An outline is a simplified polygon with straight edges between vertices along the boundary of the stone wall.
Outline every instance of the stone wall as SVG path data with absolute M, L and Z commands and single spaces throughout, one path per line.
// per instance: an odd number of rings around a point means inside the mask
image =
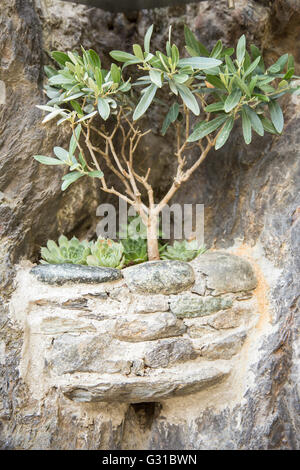
M 139 405 L 149 419 L 156 408 L 156 423 L 166 411 L 176 417 L 177 406 L 184 407 L 192 422 L 198 419 L 199 409 L 195 409 L 194 402 L 199 400 L 200 409 L 207 399 L 225 408 L 231 403 L 241 399 L 249 385 L 244 381 L 248 371 L 245 350 L 263 334 L 255 330 L 262 313 L 256 293 L 257 279 L 250 264 L 244 259 L 228 253 L 215 251 L 202 255 L 192 262 L 164 261 L 145 263 L 119 271 L 111 269 L 69 265 L 40 265 L 33 268 L 20 266 L 16 280 L 16 288 L 11 301 L 11 321 L 24 331 L 23 345 L 20 364 L 20 375 L 31 397 L 27 414 L 40 416 L 43 410 L 51 408 L 62 417 L 56 432 L 60 433 L 60 427 L 72 420 L 72 415 L 85 414 L 85 423 L 92 421 L 97 429 L 105 421 L 114 428 L 116 422 L 125 424 L 129 411 Z M 42 444 L 40 439 L 26 444 L 31 448 L 56 448 L 57 444 L 52 445 L 53 429 L 47 433 L 47 444 Z M 115 404 L 114 416 L 108 411 L 103 414 L 103 402 Z M 81 448 L 96 448 L 90 441 L 90 432 L 86 432 L 86 445 L 75 444 Z M 70 448 L 71 443 L 64 440 L 58 448 Z M 148 448 L 147 435 L 142 433 L 144 444 Z M 123 448 L 128 444 L 126 440 L 119 445 Z M 175 404 L 168 399 L 176 398 Z

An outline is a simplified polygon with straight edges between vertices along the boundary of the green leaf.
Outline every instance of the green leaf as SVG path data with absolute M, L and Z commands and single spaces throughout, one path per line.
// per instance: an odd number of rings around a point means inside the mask
M 217 76 L 211 75 L 207 75 L 206 77 L 206 81 L 207 81 L 215 87 L 217 88 L 226 90 L 226 88 L 224 84 Z
M 260 119 L 255 111 L 247 105 L 244 105 L 243 110 L 244 108 L 245 112 L 249 118 L 252 126 L 256 133 L 263 137 L 264 133 L 264 129 Z
M 272 134 L 278 134 L 274 126 L 271 121 L 267 118 L 266 117 L 262 117 L 260 118 L 264 128 L 266 131 Z
M 146 53 L 149 53 L 150 49 L 150 43 L 153 30 L 153 23 L 148 29 L 145 35 L 144 40 L 144 49 Z
M 190 57 L 192 58 L 188 58 L 180 59 L 178 63 L 179 67 L 190 66 L 195 69 L 203 70 L 211 68 L 222 64 L 223 63 L 219 60 L 214 58 L 200 57 Z
M 246 83 L 237 75 L 235 75 L 234 79 L 237 84 L 244 93 L 249 97 L 251 96 L 250 90 L 249 89 Z
M 225 60 L 227 67 L 228 65 L 228 70 L 232 73 L 236 73 L 236 69 L 231 59 L 228 55 L 225 55 Z
M 245 35 L 242 35 L 239 40 L 237 46 L 236 51 L 236 55 L 239 66 L 240 64 L 241 66 L 244 59 L 246 50 L 246 40 Z
M 223 48 L 222 41 L 220 40 L 218 40 L 212 51 L 210 55 L 210 57 L 217 58 L 220 56 Z
M 184 31 L 186 46 L 195 51 L 196 55 L 208 57 L 209 56 L 209 52 L 203 44 L 198 41 L 190 29 L 185 25 L 184 27 Z
M 74 134 L 75 132 L 75 136 L 73 135 L 72 135 L 69 146 L 69 154 L 72 156 L 74 153 L 77 147 L 77 141 L 79 141 L 81 130 L 81 126 L 82 125 L 78 124 L 75 129 Z
M 100 97 L 98 99 L 98 109 L 99 113 L 103 120 L 107 120 L 110 114 L 110 107 L 107 101 L 104 99 Z
M 124 52 L 122 51 L 114 50 L 110 52 L 110 56 L 114 59 L 120 62 L 125 62 L 133 60 L 136 62 L 137 58 L 133 55 L 129 53 Z M 140 60 L 139 61 L 140 63 Z
M 247 145 L 250 144 L 250 143 L 252 139 L 252 133 L 251 122 L 249 117 L 246 113 L 244 109 L 242 109 L 242 124 L 243 134 L 245 142 Z
M 144 60 L 144 56 L 141 46 L 137 44 L 134 44 L 133 47 L 133 51 L 135 56 L 142 61 Z
M 241 91 L 238 89 L 236 89 L 231 92 L 231 93 L 226 99 L 224 105 L 224 109 L 226 113 L 230 112 L 239 102 L 242 95 Z
M 192 142 L 197 141 L 216 130 L 218 128 L 227 120 L 227 116 L 223 115 L 222 115 L 208 122 L 204 121 L 197 124 L 192 134 L 188 137 L 188 142 Z
M 277 132 L 280 133 L 282 132 L 284 124 L 284 120 L 282 111 L 279 105 L 276 101 L 272 100 L 268 104 L 269 109 L 272 122 Z
M 176 86 L 182 99 L 185 104 L 195 115 L 199 115 L 200 111 L 199 106 L 195 97 L 191 91 L 185 85 L 177 84 Z
M 61 165 L 65 163 L 60 160 L 58 160 L 54 158 L 40 155 L 35 155 L 33 158 L 39 162 L 46 165 Z
M 53 150 L 55 154 L 61 161 L 66 162 L 70 160 L 69 152 L 66 150 L 60 147 L 55 146 Z
M 178 116 L 179 112 L 179 107 L 178 103 L 174 103 L 171 107 L 164 120 L 161 132 L 163 136 L 164 135 L 165 135 L 168 128 L 171 123 L 175 122 Z
M 209 113 L 212 112 L 216 112 L 225 110 L 224 109 L 224 103 L 222 102 L 215 102 L 217 103 L 213 103 L 205 107 L 204 110 Z
M 78 102 L 72 100 L 70 103 L 71 103 L 71 105 L 75 111 L 76 111 L 78 115 L 83 115 L 84 113 L 81 107 Z
M 259 55 L 261 57 L 258 65 L 260 69 L 261 69 L 264 73 L 265 69 L 264 63 L 261 51 L 254 45 L 253 44 L 250 46 L 251 54 L 254 61 Z
M 230 117 L 228 117 L 223 127 L 218 136 L 216 141 L 215 148 L 217 150 L 221 148 L 226 142 L 227 141 L 234 124 L 234 119 L 231 115 Z
M 101 61 L 99 56 L 94 50 L 90 49 L 88 52 L 90 60 L 91 61 L 93 66 L 98 68 L 101 69 Z
M 153 83 L 158 87 L 161 88 L 162 86 L 162 73 L 156 70 L 152 69 L 149 71 L 149 75 L 152 82 Z
M 146 111 L 152 102 L 156 93 L 157 89 L 157 87 L 155 84 L 151 84 L 150 86 L 146 88 L 146 90 L 143 95 L 136 108 L 133 115 L 133 120 L 136 120 L 140 118 Z
M 59 51 L 52 51 L 50 55 L 59 65 L 64 66 L 67 61 L 69 61 L 69 58 L 67 54 Z
M 177 65 L 179 61 L 179 52 L 177 47 L 174 43 L 172 46 L 171 52 L 172 50 L 172 63 L 175 65 Z
M 88 173 L 88 176 L 93 177 L 102 178 L 104 175 L 102 171 L 96 170 L 94 171 L 92 171 Z
M 259 55 L 254 61 L 255 62 L 252 62 L 245 72 L 243 76 L 244 79 L 255 70 L 259 63 L 261 58 Z
M 119 83 L 121 79 L 121 73 L 120 69 L 115 63 L 111 64 L 111 69 L 110 74 L 111 72 L 111 77 L 114 83 Z
M 277 73 L 281 71 L 284 67 L 289 58 L 289 54 L 285 54 L 279 58 L 274 64 L 267 69 L 268 72 L 271 73 Z

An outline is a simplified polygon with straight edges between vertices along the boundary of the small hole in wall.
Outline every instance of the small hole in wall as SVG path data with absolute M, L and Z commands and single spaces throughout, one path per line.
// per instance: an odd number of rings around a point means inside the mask
M 137 403 L 131 404 L 136 416 L 140 426 L 143 429 L 150 429 L 152 425 L 154 420 L 159 416 L 162 406 L 159 402 L 144 402 L 142 403 Z

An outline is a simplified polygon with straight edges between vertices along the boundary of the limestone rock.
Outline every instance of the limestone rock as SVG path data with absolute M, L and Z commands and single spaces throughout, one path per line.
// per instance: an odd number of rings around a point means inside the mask
M 139 378 L 131 377 L 106 381 L 102 380 L 93 384 L 86 385 L 83 381 L 75 385 L 62 386 L 63 393 L 70 399 L 77 402 L 101 402 L 101 401 L 134 403 L 146 402 L 169 398 L 175 396 L 181 396 L 197 392 L 203 389 L 221 382 L 222 380 L 226 378 L 230 370 L 229 367 L 212 367 L 200 365 L 192 370 L 170 369 L 167 371 Z M 173 377 L 170 381 L 170 373 Z
M 164 368 L 176 362 L 187 361 L 196 357 L 196 355 L 194 352 L 193 346 L 190 340 L 185 338 L 179 338 L 173 339 L 166 339 L 157 341 L 150 345 L 147 349 L 144 357 L 145 365 L 152 368 L 157 368 L 161 367 Z
M 168 294 L 177 293 L 187 289 L 194 283 L 194 272 L 192 267 L 188 263 L 179 261 L 152 261 L 129 267 L 122 271 L 126 282 L 131 291 L 146 294 Z
M 115 324 L 113 336 L 119 340 L 133 342 L 146 341 L 173 336 L 178 336 L 184 333 L 186 329 L 185 325 L 179 320 L 177 320 L 176 316 L 169 312 L 160 312 L 162 313 L 157 313 L 145 315 L 130 315 L 130 317 L 118 319 Z
M 48 364 L 53 367 L 58 375 L 82 372 L 87 372 L 108 373 L 112 374 L 117 373 L 130 374 L 131 363 L 128 359 L 124 359 L 122 353 L 107 334 L 97 335 L 83 335 L 77 336 L 70 334 L 63 334 L 54 340 L 52 348 L 47 359 Z
M 198 351 L 200 355 L 210 360 L 225 359 L 229 359 L 236 354 L 241 348 L 246 338 L 246 333 L 245 329 L 241 329 L 225 335 L 221 337 L 216 338 L 212 340 L 208 339 L 207 342 L 199 340 L 194 340 L 193 343 L 194 348 Z
M 47 265 L 39 265 L 32 268 L 30 272 L 40 281 L 50 284 L 54 284 L 61 285 L 67 283 L 90 283 L 88 284 L 102 283 L 117 280 L 122 278 L 122 274 L 120 270 L 106 267 L 95 267 L 71 264 L 49 264 Z
M 170 301 L 170 308 L 173 313 L 179 318 L 192 317 L 198 317 L 208 315 L 217 311 L 228 308 L 232 307 L 232 299 L 229 297 L 201 297 L 196 294 L 188 293 L 181 295 L 172 297 Z
M 250 263 L 242 258 L 225 252 L 217 251 L 213 252 L 207 252 L 195 259 L 192 263 L 196 270 L 206 275 L 206 287 L 212 290 L 212 295 L 218 295 L 224 293 L 232 293 L 242 291 L 253 290 L 257 285 L 257 281 Z
M 254 313 L 248 307 L 244 307 L 239 305 L 236 305 L 226 310 L 222 310 L 214 314 L 208 316 L 202 317 L 185 318 L 184 322 L 188 329 L 188 333 L 191 338 L 195 338 L 202 337 L 206 335 L 215 335 L 219 332 L 216 330 L 224 330 L 236 328 L 248 323 L 252 319 L 254 323 L 257 319 Z
M 144 313 L 148 313 L 163 312 L 170 310 L 169 309 L 168 297 L 157 294 L 159 295 L 143 296 L 141 295 L 135 296 L 135 301 L 131 308 L 132 313 L 140 314 Z

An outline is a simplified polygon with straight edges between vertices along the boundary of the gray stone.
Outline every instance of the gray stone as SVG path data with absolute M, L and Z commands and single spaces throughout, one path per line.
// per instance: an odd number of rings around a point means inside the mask
M 108 373 L 112 374 L 116 373 L 129 374 L 131 366 L 131 360 L 124 359 L 124 355 L 118 348 L 116 344 L 112 342 L 111 338 L 107 334 L 89 335 L 83 335 L 77 336 L 70 334 L 63 334 L 54 340 L 53 346 L 46 361 L 55 371 L 59 375 L 70 373 L 87 372 Z
M 206 297 L 201 297 L 196 294 L 188 293 L 179 296 L 175 296 L 171 298 L 170 303 L 170 308 L 173 313 L 179 318 L 192 317 L 198 317 L 208 315 L 212 313 L 216 312 L 220 310 L 230 308 L 232 305 L 232 301 L 231 297 L 214 297 L 210 296 Z
M 209 315 L 209 316 L 193 318 L 186 318 L 184 322 L 188 328 L 188 333 L 191 338 L 195 338 L 202 337 L 206 335 L 215 335 L 219 332 L 215 330 L 221 330 L 231 329 L 239 327 L 246 322 L 247 323 L 251 318 L 255 316 L 253 312 L 248 308 L 244 307 L 241 305 L 236 305 L 231 308 L 226 310 L 222 310 L 214 314 Z
M 72 318 L 54 316 L 52 317 L 47 317 L 41 320 L 40 326 L 40 330 L 42 334 L 52 335 L 64 333 L 96 332 L 96 327 L 91 323 L 81 321 L 77 318 L 72 319 Z
M 186 328 L 182 321 L 178 320 L 175 315 L 169 312 L 160 312 L 162 313 L 157 313 L 145 315 L 130 315 L 130 317 L 124 318 L 120 318 L 116 321 L 114 329 L 113 336 L 123 341 L 133 342 L 146 341 L 169 337 L 174 336 L 178 336 L 182 334 L 186 331 Z
M 240 257 L 224 252 L 218 251 L 213 252 L 207 252 L 195 259 L 192 263 L 196 270 L 206 275 L 206 287 L 213 290 L 212 295 L 218 295 L 224 293 L 231 293 L 242 291 L 253 290 L 257 285 L 257 281 L 253 270 L 249 262 Z
M 164 368 L 176 362 L 185 361 L 196 358 L 196 355 L 194 351 L 193 346 L 190 340 L 185 338 L 179 338 L 173 339 L 159 340 L 153 344 L 149 345 L 145 353 L 144 360 L 146 365 L 151 368 L 157 368 L 161 367 Z
M 117 280 L 122 278 L 122 273 L 120 270 L 106 267 L 95 267 L 71 264 L 49 264 L 47 265 L 39 265 L 32 268 L 30 272 L 40 281 L 50 284 L 54 284 L 61 285 L 67 283 L 86 283 L 91 284 L 102 283 Z
M 76 402 L 124 402 L 129 403 L 150 402 L 161 399 L 165 399 L 176 396 L 182 396 L 197 392 L 203 389 L 219 383 L 226 378 L 230 370 L 228 367 L 220 367 L 206 366 L 200 365 L 192 370 L 174 370 L 170 369 L 164 372 L 157 373 L 139 378 L 130 377 L 117 380 L 104 380 L 88 385 L 83 382 L 76 385 L 63 386 L 62 391 L 68 398 Z M 170 381 L 170 373 L 172 377 Z
M 239 352 L 246 338 L 246 331 L 242 329 L 220 337 L 212 339 L 208 339 L 207 343 L 200 340 L 199 344 L 196 339 L 193 341 L 193 345 L 196 351 L 198 351 L 200 356 L 202 356 L 210 360 L 229 359 L 233 356 Z
M 168 294 L 177 293 L 187 289 L 193 285 L 194 281 L 194 272 L 192 267 L 188 263 L 179 261 L 151 261 L 127 268 L 122 271 L 126 282 L 130 290 L 137 293 L 154 294 Z
M 153 295 L 149 296 L 135 296 L 135 301 L 131 308 L 132 313 L 140 314 L 145 313 L 151 313 L 168 311 L 169 309 L 168 297 L 161 295 Z

